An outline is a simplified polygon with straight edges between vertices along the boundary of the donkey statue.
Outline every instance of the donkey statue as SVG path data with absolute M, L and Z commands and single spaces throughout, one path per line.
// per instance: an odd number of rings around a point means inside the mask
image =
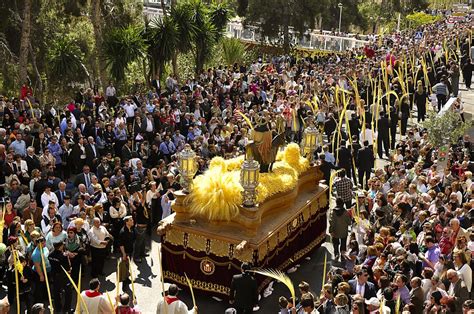
M 285 144 L 285 133 L 279 133 L 274 136 L 271 140 L 270 145 L 266 146 L 262 143 L 258 143 L 254 140 L 249 142 L 246 147 L 247 158 L 252 156 L 254 160 L 258 161 L 260 165 L 260 173 L 266 173 L 272 170 L 274 162 L 275 162 L 279 147 Z M 271 136 L 273 132 L 269 131 L 269 135 Z

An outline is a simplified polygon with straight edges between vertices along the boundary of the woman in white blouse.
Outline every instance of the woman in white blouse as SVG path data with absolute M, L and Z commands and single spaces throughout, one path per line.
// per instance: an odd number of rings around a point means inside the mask
M 472 270 L 470 267 L 465 254 L 464 252 L 456 251 L 458 252 L 455 251 L 453 255 L 454 262 L 455 268 L 460 277 L 464 282 L 467 288 L 468 292 L 471 292 L 472 284 Z

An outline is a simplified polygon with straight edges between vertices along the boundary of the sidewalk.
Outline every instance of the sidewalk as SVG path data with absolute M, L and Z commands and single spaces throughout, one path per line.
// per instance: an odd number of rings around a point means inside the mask
M 474 89 L 468 90 L 465 88 L 464 84 L 460 83 L 460 96 L 464 106 L 464 111 L 465 121 L 471 121 L 473 120 L 474 112 Z M 468 132 L 472 142 L 474 139 L 474 127 L 473 125 Z

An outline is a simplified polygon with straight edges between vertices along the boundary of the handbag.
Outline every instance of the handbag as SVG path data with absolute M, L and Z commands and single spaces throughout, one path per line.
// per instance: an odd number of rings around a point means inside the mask
M 119 270 L 118 277 L 118 281 L 121 282 L 125 281 L 129 276 L 129 261 L 125 261 L 122 259 L 121 259 L 118 266 Z

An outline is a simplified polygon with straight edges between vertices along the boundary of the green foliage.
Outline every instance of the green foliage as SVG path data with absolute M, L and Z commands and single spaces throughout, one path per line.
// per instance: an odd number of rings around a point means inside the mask
M 248 4 L 249 4 L 249 0 L 237 0 L 237 8 L 236 12 L 238 16 L 242 17 L 246 15 L 247 14 Z
M 350 31 L 352 25 L 363 26 L 365 25 L 365 21 L 363 17 L 358 9 L 359 4 L 366 1 L 358 0 L 341 0 L 339 1 L 327 1 L 324 7 L 322 16 L 324 29 L 332 29 L 337 30 L 339 26 L 339 18 L 340 10 L 337 4 L 342 3 L 342 8 L 341 31 L 345 32 Z M 370 1 L 371 5 L 377 6 L 376 1 Z
M 142 29 L 133 25 L 128 25 L 130 26 L 113 29 L 105 38 L 103 45 L 104 56 L 108 68 L 112 77 L 118 81 L 122 81 L 125 77 L 125 73 L 131 63 L 138 60 L 144 56 L 145 42 L 142 36 Z
M 54 40 L 50 46 L 49 52 L 47 56 L 50 77 L 52 82 L 60 82 L 74 81 L 78 82 L 85 78 L 87 75 L 83 61 L 84 55 L 80 49 L 79 46 L 75 40 L 66 36 L 64 37 L 59 37 Z
M 440 20 L 442 18 L 439 16 L 435 16 L 422 12 L 415 12 L 415 13 L 407 15 L 405 20 L 409 21 L 409 24 L 411 28 L 417 28 L 423 25 L 430 24 L 434 23 Z
M 218 40 L 223 36 L 226 26 L 233 14 L 233 13 L 229 8 L 228 4 L 225 2 L 219 2 L 213 1 L 209 9 L 208 16 L 209 14 L 210 23 L 215 27 L 217 34 L 216 40 Z
M 277 41 L 278 44 L 282 45 L 287 52 L 289 52 L 291 39 L 289 31 L 290 27 L 297 31 L 301 36 L 309 29 L 315 28 L 315 22 L 319 13 L 323 13 L 325 8 L 330 0 L 320 0 L 316 1 L 306 0 L 254 0 L 249 2 L 248 12 L 244 23 L 255 25 L 259 27 L 262 35 L 267 36 Z
M 177 48 L 179 36 L 175 21 L 170 16 L 166 16 L 162 19 L 156 19 L 152 20 L 146 32 L 148 47 L 148 53 L 150 60 L 150 66 L 154 75 L 161 75 L 164 69 L 165 64 L 170 61 Z
M 221 47 L 225 64 L 229 65 L 233 65 L 235 63 L 242 64 L 246 57 L 246 48 L 244 44 L 239 40 L 235 38 L 221 38 Z
M 187 2 L 181 2 L 176 5 L 172 7 L 170 13 L 171 19 L 175 24 L 177 34 L 177 38 L 176 46 L 177 50 L 181 53 L 185 53 L 189 52 L 192 48 L 192 41 L 197 31 L 195 26 L 192 21 L 193 15 L 192 17 L 193 12 L 192 12 L 190 4 Z
M 427 129 L 428 139 L 431 144 L 435 147 L 440 147 L 447 144 L 452 144 L 456 143 L 461 136 L 463 136 L 472 125 L 472 121 L 467 122 L 463 123 L 461 119 L 459 114 L 451 110 L 449 110 L 441 116 L 433 113 L 423 122 L 423 127 Z

